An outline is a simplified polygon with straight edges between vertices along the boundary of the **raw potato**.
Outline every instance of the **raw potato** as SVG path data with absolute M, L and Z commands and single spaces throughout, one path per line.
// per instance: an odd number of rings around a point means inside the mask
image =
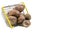
M 25 19 L 24 15 L 22 13 L 18 19 L 18 23 L 22 23 Z
M 16 25 L 17 23 L 17 18 L 13 16 L 8 16 L 9 19 L 11 23 L 11 25 Z
M 31 15 L 30 14 L 26 14 L 25 17 L 26 20 L 30 20 L 31 19 Z
M 15 9 L 21 12 L 24 10 L 25 6 L 22 4 L 20 4 L 16 6 Z
M 26 27 L 30 26 L 31 22 L 30 23 L 31 15 L 27 13 L 28 14 L 23 13 L 25 12 L 24 9 L 25 9 L 25 5 L 21 4 L 17 4 L 13 9 L 8 12 L 8 14 L 7 14 L 9 19 L 11 23 L 11 25 L 16 26 L 14 25 L 18 26 L 17 25 Z
M 20 16 L 20 12 L 17 10 L 14 9 L 8 12 L 8 16 L 14 16 L 19 17 Z
M 24 20 L 22 24 L 24 27 L 27 27 L 31 24 L 29 20 Z

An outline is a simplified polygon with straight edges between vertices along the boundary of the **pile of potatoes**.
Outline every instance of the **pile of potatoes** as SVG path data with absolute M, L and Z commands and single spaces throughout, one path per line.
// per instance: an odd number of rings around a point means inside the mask
M 13 9 L 8 12 L 8 14 L 7 14 L 10 21 L 11 25 L 15 26 L 18 25 L 25 27 L 27 27 L 31 24 L 30 19 L 31 21 L 31 15 L 27 13 L 25 14 L 26 13 L 21 13 L 24 11 L 25 7 L 23 4 L 17 4 L 19 5 L 15 5 L 17 6 L 13 8 Z

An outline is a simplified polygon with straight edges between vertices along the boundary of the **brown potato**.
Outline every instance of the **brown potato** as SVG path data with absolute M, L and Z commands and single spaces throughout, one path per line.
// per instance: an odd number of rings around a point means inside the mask
M 22 4 L 20 4 L 16 6 L 15 9 L 21 12 L 24 10 L 25 6 Z
M 17 18 L 13 16 L 8 16 L 9 19 L 11 23 L 11 25 L 16 25 L 17 23 Z
M 24 19 L 25 21 L 25 18 L 23 14 L 22 13 L 18 19 L 18 23 L 22 23 L 23 21 Z
M 29 20 L 24 20 L 22 24 L 22 26 L 27 27 L 31 24 Z
M 20 16 L 20 12 L 14 9 L 15 10 L 12 10 L 8 12 L 8 16 L 14 16 L 19 17 Z
M 30 20 L 31 19 L 31 15 L 30 14 L 26 14 L 25 17 L 26 20 Z

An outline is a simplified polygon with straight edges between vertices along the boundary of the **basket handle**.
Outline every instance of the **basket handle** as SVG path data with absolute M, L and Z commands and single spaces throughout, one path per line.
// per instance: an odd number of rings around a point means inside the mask
M 28 10 L 24 2 L 20 2 L 24 5 L 25 5 L 25 8 L 27 12 L 26 14 L 30 14 L 28 12 Z

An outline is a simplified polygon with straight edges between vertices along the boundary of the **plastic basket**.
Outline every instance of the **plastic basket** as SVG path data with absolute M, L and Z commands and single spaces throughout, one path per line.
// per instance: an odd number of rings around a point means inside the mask
M 13 26 L 12 26 L 9 19 L 7 15 L 7 13 L 10 9 L 11 11 L 13 7 L 14 8 L 17 4 L 13 5 L 5 6 L 2 7 L 3 17 L 4 15 L 7 23 L 10 27 L 11 28 L 15 27 Z M 25 5 L 25 8 L 23 12 L 28 13 L 27 7 L 26 6 L 24 2 L 20 2 L 24 5 Z

